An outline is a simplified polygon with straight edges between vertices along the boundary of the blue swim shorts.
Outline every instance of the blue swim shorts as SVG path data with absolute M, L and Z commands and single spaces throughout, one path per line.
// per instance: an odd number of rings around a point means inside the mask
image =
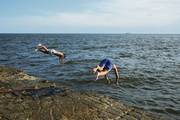
M 112 70 L 113 65 L 111 61 L 108 59 L 104 59 L 100 62 L 99 66 L 102 67 L 108 71 Z

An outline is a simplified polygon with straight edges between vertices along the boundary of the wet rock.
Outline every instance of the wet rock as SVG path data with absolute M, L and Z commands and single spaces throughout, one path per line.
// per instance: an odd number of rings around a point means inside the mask
M 158 120 L 162 118 L 135 108 L 127 106 L 122 103 L 112 99 L 105 96 L 93 94 L 91 93 L 77 92 L 70 89 L 69 88 L 58 83 L 40 81 L 40 80 L 34 82 L 25 80 L 27 79 L 31 80 L 30 76 L 25 78 L 20 76 L 29 76 L 13 68 L 11 72 L 11 70 L 7 68 L 0 68 L 0 81 L 1 85 L 0 102 L 0 119 L 4 120 L 8 119 L 12 120 L 16 119 L 21 120 L 39 120 L 43 119 L 54 120 Z
M 4 82 L 18 80 L 36 80 L 37 78 L 33 76 L 30 76 L 26 74 L 21 70 L 18 70 L 14 68 L 4 66 L 0 66 L 0 77 L 1 83 L 3 81 Z

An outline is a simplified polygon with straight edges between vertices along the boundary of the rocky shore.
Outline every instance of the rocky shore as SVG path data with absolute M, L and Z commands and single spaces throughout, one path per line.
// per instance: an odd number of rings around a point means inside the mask
M 8 67 L 2 66 L 0 68 L 0 119 L 5 120 L 157 120 L 162 119 L 161 117 L 144 111 L 136 108 L 130 107 L 108 97 L 102 95 L 98 95 L 94 93 L 77 92 L 72 90 L 66 86 L 62 85 L 63 84 L 51 82 L 47 80 L 41 80 L 35 77 L 27 75 L 23 71 Z

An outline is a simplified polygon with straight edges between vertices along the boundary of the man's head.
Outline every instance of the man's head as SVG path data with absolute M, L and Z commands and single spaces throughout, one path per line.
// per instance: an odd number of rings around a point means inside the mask
M 100 72 L 99 67 L 97 64 L 95 68 L 93 68 L 93 72 L 95 75 L 96 72 Z
M 97 72 L 97 68 L 93 68 L 93 73 L 95 74 Z
M 42 44 L 39 43 L 36 47 L 38 49 L 42 47 Z
M 40 44 L 39 42 L 38 47 L 42 46 L 41 42 Z

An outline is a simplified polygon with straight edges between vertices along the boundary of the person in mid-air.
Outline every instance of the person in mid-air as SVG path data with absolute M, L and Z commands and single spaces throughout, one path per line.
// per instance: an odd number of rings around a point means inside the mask
M 59 58 L 59 62 L 63 64 L 64 62 L 65 54 L 63 52 L 57 51 L 54 49 L 48 49 L 45 45 L 39 44 L 38 44 L 36 48 L 37 48 L 36 51 L 39 51 L 43 53 L 57 56 Z
M 119 83 L 118 82 L 120 77 L 119 76 L 118 70 L 115 64 L 114 64 L 108 59 L 104 59 L 99 63 L 101 64 L 97 65 L 94 69 L 93 67 L 93 71 L 96 75 L 96 80 L 98 80 L 98 77 L 101 76 L 105 76 L 105 78 L 106 78 L 108 83 L 112 82 L 111 81 L 111 79 L 109 79 L 107 75 L 108 75 L 108 74 L 111 70 L 115 70 L 114 71 L 116 78 L 116 82 L 117 86 Z

